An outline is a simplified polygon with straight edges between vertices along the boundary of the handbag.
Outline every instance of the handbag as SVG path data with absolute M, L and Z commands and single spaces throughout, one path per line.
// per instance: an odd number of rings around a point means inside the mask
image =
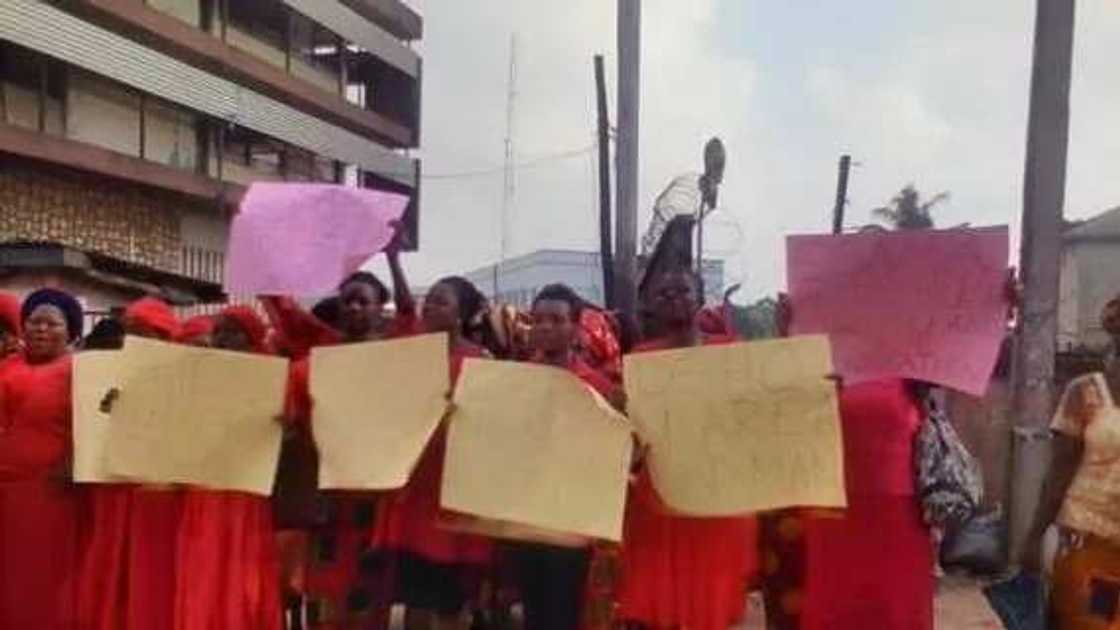
M 924 420 L 915 438 L 914 461 L 916 480 L 916 489 L 921 506 L 922 517 L 926 524 L 932 527 L 947 528 L 952 525 L 963 523 L 977 513 L 983 494 L 982 476 L 978 462 L 970 453 L 952 426 L 947 416 L 930 398 L 926 403 L 926 412 Z
M 983 575 L 992 576 L 1001 574 L 1005 568 L 1005 529 L 1001 512 L 997 510 L 975 514 L 965 521 L 952 524 L 946 530 L 940 548 L 939 557 L 941 566 L 946 569 L 963 569 L 974 575 Z

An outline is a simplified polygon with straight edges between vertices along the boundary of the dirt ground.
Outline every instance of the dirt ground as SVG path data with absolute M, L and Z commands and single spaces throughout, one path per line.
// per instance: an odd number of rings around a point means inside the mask
M 1003 627 L 997 616 L 991 610 L 981 591 L 981 584 L 974 580 L 958 577 L 945 577 L 940 580 L 937 596 L 935 600 L 935 629 L 940 630 L 1001 630 Z M 740 626 L 735 630 L 765 630 L 760 605 L 752 600 L 751 613 L 745 625 Z

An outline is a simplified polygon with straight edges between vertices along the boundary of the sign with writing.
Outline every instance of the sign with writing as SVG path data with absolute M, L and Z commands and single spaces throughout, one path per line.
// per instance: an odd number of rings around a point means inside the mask
M 899 377 L 932 382 L 975 395 L 984 394 L 1006 330 L 1006 298 L 1008 235 L 1006 226 L 980 229 L 880 232 L 833 236 L 791 236 L 787 243 L 788 280 L 792 307 L 792 333 L 829 335 L 837 371 L 848 383 Z
M 841 435 L 835 384 L 826 377 L 832 372 L 828 340 L 822 336 L 719 345 L 626 355 L 624 369 L 629 411 L 650 451 L 647 459 L 655 489 L 668 507 L 690 516 L 730 516 L 794 506 L 842 507 L 846 505 Z
M 385 490 L 403 487 L 445 414 L 450 386 L 447 334 L 439 333 L 390 340 L 316 348 L 311 353 L 310 392 L 314 401 L 313 418 L 314 435 L 320 458 L 319 483 L 323 489 Z M 371 456 L 371 445 L 377 445 L 377 456 Z
M 389 243 L 393 234 L 390 222 L 400 218 L 408 202 L 407 196 L 347 186 L 320 184 L 254 183 L 247 192 L 232 223 L 226 270 L 226 287 L 230 292 L 247 295 L 283 295 L 316 296 L 333 292 L 341 281 Z
M 271 494 L 279 456 L 283 431 L 277 419 L 282 410 L 288 374 L 287 360 L 276 357 L 186 346 L 129 336 L 119 357 L 120 390 L 111 410 L 105 452 L 108 475 L 149 483 L 188 483 L 215 489 L 240 491 L 263 495 Z
M 446 526 L 487 535 L 570 546 L 582 537 L 621 541 L 632 442 L 630 423 L 572 373 L 555 367 L 499 361 L 467 360 L 455 396 L 457 408 L 451 419 L 441 494 L 441 507 L 477 519 L 452 519 Z

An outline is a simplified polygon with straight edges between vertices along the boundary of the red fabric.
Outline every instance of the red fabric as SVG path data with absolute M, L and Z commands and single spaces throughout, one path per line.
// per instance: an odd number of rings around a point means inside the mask
M 87 487 L 90 506 L 87 540 L 84 546 L 79 579 L 78 612 L 84 630 L 116 630 L 124 627 L 127 610 L 127 533 L 133 486 L 126 484 L 100 484 Z
M 177 535 L 183 507 L 183 491 L 140 486 L 133 489 L 126 538 L 128 548 L 127 563 L 127 612 L 125 629 L 172 628 L 174 616 Z
M 732 336 L 734 332 L 734 328 L 730 321 L 725 307 L 705 307 L 698 312 L 696 318 L 697 325 L 701 332 L 708 335 L 725 336 Z
M 688 628 L 692 630 L 724 630 L 741 619 L 745 612 L 746 589 L 757 567 L 757 524 L 753 518 L 697 518 L 672 515 L 658 496 L 647 473 L 643 471 L 628 497 L 622 549 L 622 577 L 619 590 L 619 618 L 629 622 L 636 622 L 657 628 Z M 638 345 L 634 352 L 665 350 L 669 345 L 661 339 Z M 732 342 L 730 337 L 715 337 L 704 340 L 705 345 Z
M 193 317 L 187 320 L 182 324 L 178 340 L 183 341 L 188 341 L 200 337 L 208 335 L 212 332 L 214 325 L 214 319 L 210 316 L 203 315 Z
M 388 497 L 382 502 L 374 532 L 373 543 L 376 548 L 408 551 L 419 555 L 430 561 L 441 564 L 490 564 L 494 547 L 488 538 L 453 532 L 438 526 L 440 512 L 439 497 L 446 444 L 446 428 L 442 425 L 430 441 L 406 486 Z M 454 386 L 466 358 L 483 358 L 484 353 L 481 348 L 472 345 L 458 347 L 452 351 L 450 365 L 451 381 Z
M 88 488 L 91 511 L 78 584 L 80 617 L 83 630 L 145 630 L 149 628 L 172 628 L 174 617 L 176 562 L 176 547 L 183 504 L 183 491 L 128 484 L 99 484 Z
M 219 316 L 234 320 L 248 337 L 254 352 L 262 353 L 266 351 L 266 340 L 268 329 L 265 323 L 253 309 L 247 306 L 235 305 L 223 309 Z
M 183 500 L 182 516 L 178 533 L 176 566 L 177 572 L 174 630 L 279 630 L 282 626 L 282 607 L 280 602 L 278 550 L 268 498 L 241 493 L 188 489 Z
M 5 363 L 0 381 L 0 546 L 0 628 L 71 628 L 75 620 L 76 592 L 82 500 L 80 492 L 72 486 L 53 477 L 62 473 L 70 454 L 70 396 L 71 358 L 67 356 L 45 364 L 29 364 L 21 357 Z
M 911 461 L 912 443 L 920 418 L 919 408 L 900 380 L 849 386 L 840 394 L 849 506 L 841 517 L 809 517 L 806 522 L 807 569 L 802 627 L 807 629 L 850 630 L 872 628 L 887 630 L 927 630 L 933 628 L 933 602 L 932 549 L 929 534 L 920 517 L 919 508 L 913 493 Z
M 341 334 L 305 310 L 291 297 L 262 296 L 260 300 L 264 307 L 272 325 L 278 336 L 283 339 L 285 345 L 293 358 L 306 357 L 314 346 L 331 345 L 341 342 Z
M 843 426 L 846 484 L 849 494 L 908 496 L 915 495 L 912 444 L 921 423 L 921 412 L 902 379 L 846 386 L 840 395 L 840 409 Z
M 575 357 L 569 367 L 570 371 L 598 393 L 605 398 L 609 397 L 616 388 L 616 384 L 598 370 L 592 367 L 580 358 Z
M 586 308 L 581 311 L 578 334 L 580 350 L 588 364 L 616 382 L 621 381 L 622 367 L 621 348 L 608 319 L 603 312 L 590 308 Z
M 6 329 L 18 337 L 21 333 L 21 302 L 17 297 L 11 294 L 0 292 L 0 321 Z
M 158 333 L 166 340 L 174 340 L 180 337 L 180 322 L 168 304 L 156 298 L 147 297 L 134 302 L 126 309 L 124 318 L 126 323 L 138 323 Z

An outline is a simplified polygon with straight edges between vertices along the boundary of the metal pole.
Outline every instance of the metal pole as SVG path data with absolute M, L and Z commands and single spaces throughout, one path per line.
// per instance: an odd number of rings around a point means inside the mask
M 1054 381 L 1060 260 L 1069 121 L 1069 106 L 1075 9 L 1075 0 L 1037 0 L 1023 201 L 1021 258 L 1020 262 L 1024 291 L 1014 350 L 1012 394 L 1012 416 L 1016 424 L 1011 478 L 1010 553 L 1013 561 L 1021 557 L 1037 506 L 1048 462 L 1047 430 L 1054 404 Z
M 602 272 L 604 304 L 609 309 L 613 309 L 616 304 L 612 242 L 610 173 L 609 121 L 605 80 L 604 60 L 602 55 L 594 55 L 594 69 L 597 97 L 598 143 L 599 195 L 600 262 Z
M 637 240 L 637 204 L 639 124 L 641 0 L 618 0 L 618 87 L 617 194 L 615 285 L 616 295 L 615 304 L 625 317 L 632 321 L 636 314 Z
M 843 230 L 844 215 L 847 198 L 848 183 L 851 163 L 851 156 L 846 154 L 841 156 L 839 163 L 839 174 L 833 216 L 833 225 L 832 230 L 833 234 L 840 234 Z

